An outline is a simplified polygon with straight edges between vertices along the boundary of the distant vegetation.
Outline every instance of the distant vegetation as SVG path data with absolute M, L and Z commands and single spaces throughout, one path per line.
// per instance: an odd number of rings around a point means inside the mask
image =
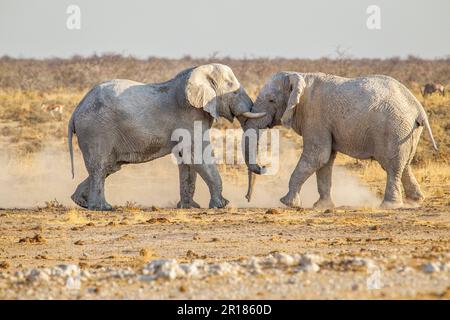
M 150 58 L 144 60 L 116 55 L 103 55 L 84 58 L 76 56 L 70 59 L 49 59 L 43 60 L 15 59 L 7 57 L 0 58 L 0 88 L 8 88 L 45 91 L 57 89 L 69 89 L 84 90 L 99 82 L 114 78 L 123 78 L 146 82 L 159 82 L 169 79 L 181 70 L 185 68 L 206 63 L 215 62 L 223 63 L 232 67 L 235 73 L 242 83 L 251 91 L 261 86 L 265 79 L 271 74 L 277 71 L 286 70 L 305 72 L 321 72 L 350 77 L 371 74 L 384 74 L 394 77 L 410 87 L 423 85 L 427 82 L 440 82 L 446 84 L 450 83 L 450 58 L 435 60 L 424 60 L 412 56 L 406 59 L 395 58 L 387 59 L 348 59 L 344 57 L 333 59 L 325 58 L 313 60 L 307 59 L 233 59 L 229 58 L 207 59 L 194 59 L 187 57 L 180 59 Z

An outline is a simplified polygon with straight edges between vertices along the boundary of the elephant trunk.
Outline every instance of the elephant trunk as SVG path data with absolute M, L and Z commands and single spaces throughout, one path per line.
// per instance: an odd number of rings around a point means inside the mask
M 247 166 L 248 170 L 248 190 L 246 195 L 246 199 L 250 202 L 252 195 L 255 182 L 255 178 L 254 173 L 258 174 L 262 174 L 265 172 L 265 168 L 260 166 L 256 162 L 256 157 L 259 144 L 259 140 L 260 134 L 259 129 L 255 129 L 256 135 L 257 136 L 253 135 L 247 134 L 247 129 L 244 133 L 244 154 L 245 162 Z M 252 137 L 256 137 L 256 142 L 251 140 Z

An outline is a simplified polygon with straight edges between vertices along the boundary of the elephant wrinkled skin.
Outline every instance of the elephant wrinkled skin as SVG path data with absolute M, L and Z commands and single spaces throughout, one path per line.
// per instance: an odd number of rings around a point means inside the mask
M 360 159 L 376 159 L 387 173 L 387 181 L 382 207 L 400 207 L 403 203 L 401 188 L 402 183 L 407 201 L 420 202 L 424 198 L 411 169 L 410 163 L 415 153 L 423 127 L 427 130 L 434 147 L 437 150 L 426 114 L 421 104 L 404 85 L 392 78 L 380 75 L 361 77 L 353 79 L 319 73 L 280 72 L 273 75 L 266 83 L 259 94 L 252 109 L 253 112 L 266 112 L 266 116 L 258 119 L 248 119 L 245 124 L 245 130 L 270 128 L 279 124 L 290 128 L 303 137 L 304 147 L 301 157 L 289 180 L 289 192 L 279 201 L 288 206 L 300 206 L 299 195 L 302 184 L 315 172 L 320 197 L 314 207 L 329 208 L 334 206 L 330 193 L 333 162 L 338 152 Z M 260 165 L 248 164 L 249 174 L 261 172 Z
M 185 70 L 167 82 L 152 84 L 145 84 L 128 80 L 112 80 L 95 86 L 82 100 L 73 113 L 68 125 L 68 138 L 73 172 L 72 134 L 76 134 L 89 176 L 77 188 L 72 197 L 73 201 L 83 207 L 95 210 L 112 210 L 111 205 L 106 202 L 104 194 L 104 182 L 107 177 L 120 169 L 123 164 L 146 162 L 170 154 L 178 141 L 170 141 L 173 131 L 181 128 L 189 131 L 193 140 L 194 122 L 200 122 L 204 132 L 211 127 L 214 118 L 223 117 L 232 122 L 236 116 L 242 125 L 247 118 L 258 116 L 251 113 L 252 102 L 229 67 L 221 64 L 208 64 Z M 183 208 L 198 207 L 193 198 L 197 173 L 201 176 L 208 186 L 211 197 L 209 207 L 224 207 L 229 202 L 222 195 L 222 181 L 215 164 L 205 163 L 195 164 L 191 162 L 179 164 L 180 188 L 180 201 L 177 206 Z M 201 148 L 209 147 L 209 141 L 205 141 Z

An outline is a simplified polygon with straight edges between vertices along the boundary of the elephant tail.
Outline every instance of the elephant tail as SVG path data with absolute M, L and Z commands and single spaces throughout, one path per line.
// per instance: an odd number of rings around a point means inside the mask
M 70 156 L 71 163 L 71 167 L 72 179 L 74 179 L 74 167 L 73 150 L 72 139 L 75 132 L 73 114 L 69 121 L 68 128 L 68 144 Z
M 433 146 L 433 147 L 437 152 L 438 150 L 438 148 L 434 139 L 432 131 L 429 123 L 428 118 L 425 111 L 421 105 L 421 109 L 419 115 L 416 120 L 416 123 L 421 126 L 424 126 L 426 129 Z

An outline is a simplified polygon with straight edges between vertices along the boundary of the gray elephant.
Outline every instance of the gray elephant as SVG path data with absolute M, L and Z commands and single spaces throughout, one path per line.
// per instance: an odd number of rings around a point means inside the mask
M 208 64 L 185 70 L 166 82 L 154 84 L 145 84 L 128 80 L 112 80 L 98 85 L 91 89 L 78 105 L 73 113 L 68 126 L 68 140 L 73 175 L 73 159 L 72 134 L 76 134 L 89 176 L 77 188 L 71 199 L 79 206 L 93 210 L 111 210 L 112 206 L 105 201 L 104 182 L 107 177 L 120 169 L 123 164 L 147 162 L 170 154 L 178 142 L 170 139 L 175 129 L 186 129 L 193 138 L 194 122 L 201 123 L 203 132 L 210 128 L 215 118 L 223 117 L 232 122 L 235 116 L 243 124 L 247 118 L 263 116 L 251 113 L 252 101 L 229 67 L 221 64 Z M 224 207 L 229 202 L 222 195 L 222 180 L 214 163 L 179 163 L 180 193 L 180 200 L 177 206 L 183 208 L 200 207 L 193 199 L 197 172 L 208 185 L 211 197 L 209 207 Z M 203 142 L 202 148 L 209 147 L 209 141 Z
M 331 186 L 332 168 L 337 151 L 358 159 L 376 159 L 387 173 L 387 181 L 382 207 L 389 208 L 399 207 L 403 204 L 401 186 L 403 184 L 407 200 L 418 202 L 424 199 L 423 195 L 411 169 L 410 163 L 415 153 L 423 127 L 426 128 L 435 149 L 437 149 L 425 111 L 419 102 L 406 87 L 394 79 L 383 75 L 368 76 L 350 79 L 321 73 L 280 72 L 275 74 L 266 82 L 252 108 L 252 112 L 266 112 L 266 116 L 256 120 L 248 119 L 245 124 L 245 130 L 253 128 L 257 130 L 283 124 L 303 137 L 304 147 L 301 157 L 290 178 L 289 191 L 280 201 L 287 206 L 300 206 L 299 196 L 300 190 L 306 179 L 316 172 L 319 198 L 314 207 L 325 208 L 335 207 L 330 195 Z M 262 168 L 253 162 L 246 149 L 246 157 L 250 178 L 253 173 L 261 173 Z

